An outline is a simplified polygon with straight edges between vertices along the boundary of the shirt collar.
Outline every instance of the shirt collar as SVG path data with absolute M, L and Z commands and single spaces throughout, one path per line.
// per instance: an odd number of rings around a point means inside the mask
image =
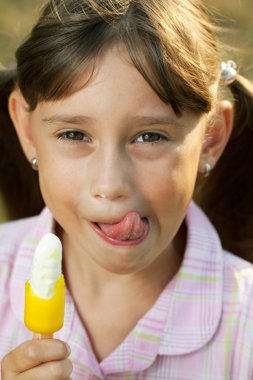
M 223 290 L 223 253 L 219 238 L 215 230 L 203 212 L 193 203 L 189 207 L 186 218 L 187 230 L 187 244 L 183 262 L 179 271 L 175 277 L 173 291 L 171 294 L 167 320 L 163 336 L 159 350 L 159 354 L 176 355 L 188 354 L 201 348 L 211 340 L 215 333 L 219 324 L 222 314 Z
M 187 234 L 187 241 L 185 255 L 180 269 L 173 279 L 166 287 L 155 304 L 140 320 L 126 339 L 129 347 L 128 358 L 131 358 L 132 366 L 132 371 L 140 371 L 150 366 L 157 355 L 180 355 L 190 353 L 199 349 L 212 339 L 218 326 L 222 312 L 223 260 L 222 249 L 216 231 L 203 213 L 195 204 L 191 203 L 186 216 Z M 19 320 L 23 322 L 24 304 L 24 284 L 30 276 L 33 256 L 36 247 L 39 241 L 45 233 L 53 231 L 54 223 L 53 216 L 46 207 L 39 217 L 34 219 L 34 226 L 24 237 L 16 258 L 10 284 L 10 294 L 13 311 Z M 111 367 L 110 363 L 114 356 L 124 356 L 121 344 L 113 354 L 101 363 L 101 367 L 106 373 Z M 65 338 L 70 336 L 72 310 L 67 307 L 65 316 L 69 321 L 64 321 L 63 333 Z M 71 298 L 67 291 L 67 300 Z M 73 309 L 73 302 L 68 303 Z
M 101 362 L 100 366 L 105 374 L 111 374 L 115 372 L 129 372 L 129 363 L 131 363 L 131 372 L 143 371 L 152 365 L 158 355 L 178 355 L 189 354 L 201 348 L 211 340 L 217 330 L 222 314 L 223 256 L 219 238 L 213 227 L 204 214 L 195 204 L 191 203 L 186 216 L 187 234 L 186 248 L 182 264 L 178 272 L 165 288 L 151 309 L 140 319 L 135 327 L 122 344 L 108 357 Z M 120 368 L 113 365 L 113 363 L 121 363 Z

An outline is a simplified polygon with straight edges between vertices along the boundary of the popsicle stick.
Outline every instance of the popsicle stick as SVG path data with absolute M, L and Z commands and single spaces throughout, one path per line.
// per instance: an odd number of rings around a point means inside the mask
M 44 339 L 53 339 L 53 334 L 34 334 L 33 337 L 33 339 L 41 340 Z

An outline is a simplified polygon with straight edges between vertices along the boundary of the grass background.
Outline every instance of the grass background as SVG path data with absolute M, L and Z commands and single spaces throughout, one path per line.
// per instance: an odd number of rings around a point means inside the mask
M 223 58 L 236 60 L 241 67 L 241 71 L 244 75 L 253 80 L 253 0 L 207 0 L 203 2 L 215 13 L 215 18 L 217 23 L 227 28 L 220 36 L 221 40 L 233 48 L 229 53 L 224 53 Z M 16 48 L 30 30 L 38 15 L 44 0 L 0 0 L 0 63 L 5 66 L 14 62 L 14 53 Z M 3 206 L 0 198 L 0 222 L 6 218 Z

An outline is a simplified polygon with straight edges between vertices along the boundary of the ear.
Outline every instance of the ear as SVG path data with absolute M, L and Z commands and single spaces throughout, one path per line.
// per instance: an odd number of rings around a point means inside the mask
M 16 89 L 10 94 L 9 101 L 9 113 L 17 134 L 23 150 L 27 158 L 30 162 L 33 157 L 36 157 L 36 150 L 34 146 L 33 141 L 31 129 L 31 114 L 29 111 L 29 107 L 23 96 L 20 91 L 21 90 Z
M 233 126 L 233 109 L 232 104 L 228 101 L 221 101 L 217 106 L 207 127 L 206 131 L 206 135 L 203 146 L 199 166 L 199 172 L 204 173 L 205 171 L 205 164 L 209 164 L 213 168 L 222 154 L 226 146 L 231 134 Z

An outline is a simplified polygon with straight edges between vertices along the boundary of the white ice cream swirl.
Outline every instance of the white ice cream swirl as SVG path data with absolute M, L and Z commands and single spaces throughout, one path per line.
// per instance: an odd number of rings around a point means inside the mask
M 33 291 L 38 297 L 45 299 L 50 299 L 54 295 L 55 291 L 55 286 L 57 281 L 61 275 L 62 271 L 61 267 L 62 257 L 62 247 L 61 242 L 57 236 L 51 233 L 48 233 L 41 239 L 35 251 L 35 254 L 33 260 L 32 274 L 31 275 L 30 284 Z

